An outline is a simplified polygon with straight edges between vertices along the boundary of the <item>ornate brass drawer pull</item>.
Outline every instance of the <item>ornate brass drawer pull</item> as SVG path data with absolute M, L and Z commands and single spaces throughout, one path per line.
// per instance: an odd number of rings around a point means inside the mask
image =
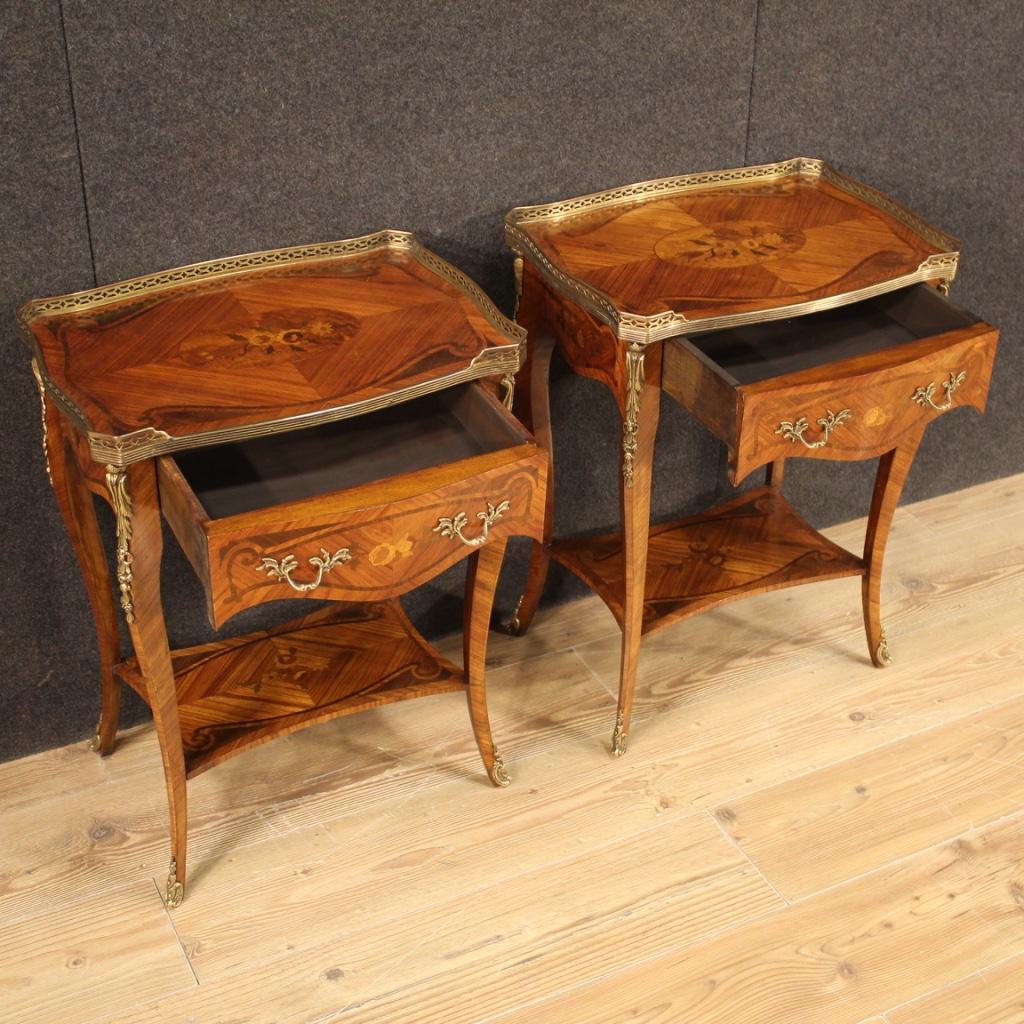
M 934 381 L 925 386 L 918 387 L 912 395 L 912 400 L 923 407 L 930 407 L 938 411 L 945 411 L 952 407 L 952 395 L 962 384 L 966 378 L 966 370 L 958 373 L 950 372 L 948 380 L 941 385 L 946 393 L 945 401 L 941 404 L 936 404 L 932 399 L 937 386 Z
M 352 558 L 349 549 L 343 548 L 330 555 L 326 549 L 321 549 L 320 555 L 309 558 L 309 563 L 318 569 L 316 577 L 312 582 L 298 583 L 291 578 L 291 574 L 298 566 L 298 561 L 292 553 L 287 555 L 280 561 L 267 556 L 262 559 L 261 566 L 272 578 L 286 582 L 297 592 L 308 592 L 317 588 L 327 573 L 337 565 L 348 561 Z
M 809 426 L 806 417 L 801 417 L 794 423 L 790 421 L 782 421 L 775 432 L 793 442 L 800 441 L 807 449 L 819 449 L 827 445 L 832 432 L 839 426 L 853 416 L 850 409 L 843 409 L 837 414 L 828 409 L 825 416 L 817 419 L 816 423 L 822 427 L 822 433 L 817 441 L 810 442 L 803 436 Z
M 444 537 L 456 537 L 465 545 L 471 547 L 479 547 L 487 541 L 491 526 L 510 508 L 509 501 L 503 500 L 496 507 L 488 502 L 486 511 L 476 513 L 477 518 L 481 520 L 483 525 L 481 533 L 472 538 L 467 538 L 462 531 L 470 519 L 465 512 L 459 512 L 453 517 L 441 517 L 433 532 L 438 532 Z

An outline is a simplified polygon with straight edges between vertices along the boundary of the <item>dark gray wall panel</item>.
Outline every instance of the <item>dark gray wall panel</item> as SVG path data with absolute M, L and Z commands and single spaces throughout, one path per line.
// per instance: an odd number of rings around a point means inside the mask
M 758 163 L 793 155 L 820 156 L 888 192 L 962 240 L 961 268 L 950 297 L 1003 329 L 987 416 L 964 410 L 944 416 L 928 430 L 903 500 L 919 500 L 1024 469 L 1024 352 L 1022 346 L 1021 282 L 1024 276 L 1024 189 L 1020 172 L 1024 158 L 1021 106 L 1023 94 L 1024 9 L 1018 0 L 961 3 L 953 0 L 893 4 L 884 0 L 828 5 L 828 16 L 809 17 L 806 6 L 772 0 L 760 0 L 747 163 Z M 786 490 L 818 523 L 848 519 L 855 509 L 864 509 L 870 490 L 869 465 L 836 466 L 793 462 Z
M 34 294 L 63 291 L 93 285 L 59 9 L 55 2 L 5 4 L 0 11 L 0 313 L 0 342 L 5 373 L 0 410 L 0 478 L 2 482 L 2 572 L 0 576 L 0 605 L 3 609 L 3 671 L 0 677 L 0 761 L 86 734 L 98 708 L 94 633 L 82 582 L 45 476 L 40 444 L 40 409 L 26 351 L 15 328 L 15 308 Z
M 118 0 L 100 5 L 67 0 L 68 30 L 99 277 L 103 281 L 228 252 L 353 235 L 388 225 L 409 228 L 453 257 L 507 305 L 511 286 L 500 241 L 501 218 L 508 207 L 642 178 L 742 160 L 753 31 L 753 1 L 528 3 L 501 6 L 482 2 L 275 3 L 222 4 Z

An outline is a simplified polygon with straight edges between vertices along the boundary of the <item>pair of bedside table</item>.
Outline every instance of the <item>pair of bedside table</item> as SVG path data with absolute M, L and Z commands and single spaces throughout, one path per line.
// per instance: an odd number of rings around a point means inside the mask
M 175 270 L 81 293 L 30 303 L 22 312 L 43 404 L 44 450 L 55 493 L 83 572 L 97 627 L 103 674 L 103 704 L 94 745 L 104 755 L 114 747 L 122 682 L 132 686 L 151 706 L 164 765 L 171 816 L 171 859 L 165 900 L 175 907 L 184 896 L 187 826 L 186 780 L 257 744 L 329 718 L 415 697 L 464 689 L 482 760 L 494 785 L 508 785 L 509 775 L 493 744 L 487 713 L 484 666 L 493 595 L 509 535 L 541 537 L 548 458 L 507 410 L 525 333 L 503 317 L 471 281 L 403 232 L 384 232 L 346 242 L 263 253 Z M 216 629 L 237 612 L 281 597 L 342 602 L 267 631 L 174 651 L 168 647 L 160 590 L 163 515 L 204 586 L 210 623 Z M 411 625 L 397 598 L 468 557 L 463 668 L 444 659 Z M 116 516 L 116 588 L 112 586 L 91 495 L 108 500 Z M 121 658 L 114 590 L 130 629 L 135 656 Z
M 615 397 L 622 421 L 621 484 L 622 531 L 597 537 L 552 539 L 553 487 L 548 489 L 544 542 L 534 545 L 528 581 L 510 628 L 524 632 L 533 619 L 552 557 L 586 582 L 607 604 L 623 630 L 618 707 L 611 748 L 620 756 L 627 746 L 641 636 L 718 605 L 772 589 L 845 576 L 859 576 L 869 652 L 879 668 L 891 659 L 879 609 L 883 559 L 891 521 L 923 432 L 935 417 L 964 404 L 984 411 L 999 332 L 945 298 L 958 264 L 957 242 L 878 191 L 835 171 L 820 160 L 799 158 L 779 163 L 651 181 L 560 202 L 514 209 L 506 217 L 506 238 L 515 255 L 519 297 L 517 319 L 531 339 L 526 386 L 518 388 L 516 412 L 553 453 L 548 394 L 550 359 L 556 346 L 574 372 L 604 383 Z M 760 467 L 768 467 L 765 484 L 699 516 L 650 527 L 652 464 L 662 390 L 728 445 L 730 480 L 737 485 Z M 830 542 L 798 515 L 781 494 L 785 461 L 792 457 L 849 461 L 880 457 L 863 552 L 857 556 Z
M 795 161 L 656 181 L 509 213 L 505 231 L 515 254 L 519 326 L 505 319 L 470 280 L 401 231 L 202 264 L 26 305 L 21 314 L 42 398 L 47 467 L 85 579 L 97 627 L 103 672 L 103 708 L 94 745 L 104 755 L 114 748 L 121 683 L 135 688 L 152 707 L 169 792 L 172 855 L 165 899 L 175 907 L 185 893 L 186 779 L 273 737 L 343 714 L 428 694 L 464 689 L 483 763 L 496 786 L 510 781 L 490 735 L 484 676 L 487 632 L 506 539 L 517 534 L 534 539 L 529 575 L 511 629 L 523 633 L 535 615 L 551 558 L 570 568 L 604 599 L 622 628 L 621 678 L 612 752 L 626 750 L 641 636 L 729 600 L 816 580 L 860 576 L 869 650 L 876 666 L 890 660 L 879 608 L 882 563 L 891 520 L 923 432 L 933 418 L 961 404 L 984 410 L 998 334 L 944 297 L 959 261 L 955 242 L 888 198 L 814 160 Z M 608 386 L 622 415 L 620 533 L 553 540 L 548 374 L 556 345 L 574 370 Z M 650 527 L 651 478 L 661 390 L 679 402 L 728 446 L 733 483 L 766 466 L 767 482 L 700 516 Z M 215 629 L 239 611 L 278 598 L 324 598 L 341 604 L 263 632 L 174 651 L 168 645 L 160 593 L 163 516 L 204 585 L 210 622 Z M 855 555 L 826 540 L 782 496 L 784 464 L 787 458 L 880 459 L 863 552 Z M 463 668 L 447 662 L 412 628 L 397 597 L 468 557 Z M 92 499 L 108 500 L 116 516 L 116 592 L 107 567 Z M 130 629 L 134 656 L 119 652 L 115 591 Z

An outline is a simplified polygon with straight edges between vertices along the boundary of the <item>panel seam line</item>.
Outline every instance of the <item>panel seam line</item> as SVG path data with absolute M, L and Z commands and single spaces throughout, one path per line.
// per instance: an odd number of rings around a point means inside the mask
M 70 105 L 82 198 L 83 208 L 92 275 L 93 287 L 98 287 L 98 280 L 94 247 L 80 135 L 67 34 L 64 7 L 64 0 L 58 0 L 58 6 L 67 77 Z
M 754 90 L 754 80 L 756 64 L 760 13 L 760 0 L 755 0 L 755 11 L 751 58 L 751 67 L 747 101 L 747 113 L 743 160 L 743 166 L 748 166 L 749 147 L 751 132 L 751 120 L 752 102 Z

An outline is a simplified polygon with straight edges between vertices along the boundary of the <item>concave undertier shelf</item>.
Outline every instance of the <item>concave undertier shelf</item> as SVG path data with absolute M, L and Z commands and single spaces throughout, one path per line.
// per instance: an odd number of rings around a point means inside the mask
M 329 719 L 408 698 L 466 689 L 462 670 L 439 656 L 414 628 L 397 600 L 374 603 L 335 605 L 273 629 L 172 652 L 187 776 L 193 777 L 236 754 L 281 735 Z M 134 657 L 118 665 L 116 672 L 145 697 L 145 688 Z
M 863 574 L 863 560 L 825 538 L 800 517 L 779 492 L 762 486 L 707 512 L 674 522 L 653 526 L 650 531 L 643 617 L 644 634 L 715 606 L 757 593 L 815 581 Z M 582 579 L 603 598 L 621 626 L 623 622 L 623 540 L 621 532 L 554 542 L 551 556 Z

